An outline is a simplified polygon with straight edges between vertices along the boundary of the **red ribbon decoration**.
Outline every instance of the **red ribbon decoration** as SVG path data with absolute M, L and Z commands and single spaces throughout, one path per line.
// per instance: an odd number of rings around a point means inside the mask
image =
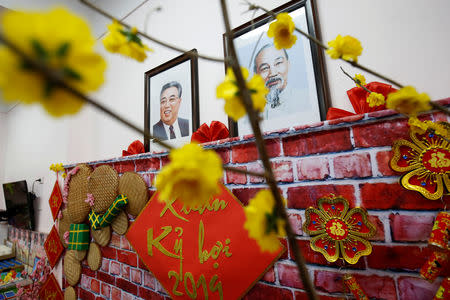
M 130 144 L 127 150 L 123 150 L 122 152 L 122 156 L 126 156 L 138 154 L 146 152 L 145 151 L 144 146 L 142 142 L 138 140 L 136 140 Z
M 209 126 L 205 123 L 204 123 L 199 127 L 197 131 L 192 134 L 191 138 L 191 142 L 203 143 L 223 139 L 229 137 L 229 131 L 227 127 L 222 123 L 218 121 L 212 121 L 210 126 Z
M 347 91 L 347 94 L 352 105 L 354 109 L 355 113 L 336 108 L 330 108 L 327 113 L 327 120 L 335 119 L 343 117 L 348 116 L 383 110 L 387 107 L 384 105 L 370 107 L 366 100 L 369 94 L 368 92 L 361 87 L 355 87 Z M 364 86 L 369 90 L 383 95 L 387 100 L 387 95 L 398 90 L 389 85 L 384 83 L 376 82 L 372 82 Z

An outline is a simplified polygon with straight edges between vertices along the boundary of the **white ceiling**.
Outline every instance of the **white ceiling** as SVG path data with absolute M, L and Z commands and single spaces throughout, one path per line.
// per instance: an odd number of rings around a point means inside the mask
M 90 24 L 95 36 L 99 37 L 106 31 L 106 27 L 111 21 L 76 0 L 7 0 L 0 0 L 0 15 L 4 8 L 16 10 L 24 9 L 29 10 L 40 10 L 49 8 L 58 5 L 62 5 L 67 7 L 76 13 L 83 16 Z M 120 19 L 122 19 L 148 0 L 90 0 L 90 2 L 98 6 L 112 15 Z M 0 92 L 0 112 L 5 113 L 9 112 L 17 103 L 8 104 L 3 101 Z

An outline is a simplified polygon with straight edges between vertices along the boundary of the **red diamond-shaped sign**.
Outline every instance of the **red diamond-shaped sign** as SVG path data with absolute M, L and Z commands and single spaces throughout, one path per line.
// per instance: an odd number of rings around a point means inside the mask
M 235 198 L 231 192 L 221 185 L 221 193 L 213 197 L 207 206 L 193 209 L 185 208 L 179 200 L 169 204 L 159 202 L 159 192 L 155 194 L 130 227 L 126 236 L 130 243 L 147 267 L 155 276 L 173 299 L 237 299 L 243 296 L 281 255 L 284 248 L 275 253 L 261 252 L 255 240 L 249 238 L 247 232 L 244 228 L 245 216 L 242 204 Z
M 51 194 L 49 200 L 49 205 L 52 213 L 53 219 L 54 221 L 56 218 L 63 201 L 62 196 L 59 185 L 57 180 L 56 180 Z
M 39 299 L 46 300 L 63 300 L 64 296 L 60 287 L 56 279 L 53 274 L 52 272 L 48 277 L 46 281 L 41 288 L 39 292 Z
M 51 231 L 46 240 L 44 244 L 44 248 L 46 252 L 48 260 L 52 268 L 55 266 L 59 259 L 64 249 L 64 247 L 60 240 L 58 233 L 55 227 L 56 226 L 53 226 Z

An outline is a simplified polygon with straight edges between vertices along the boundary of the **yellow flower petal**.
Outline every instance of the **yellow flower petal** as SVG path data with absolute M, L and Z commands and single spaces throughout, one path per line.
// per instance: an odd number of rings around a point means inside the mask
M 341 58 L 348 61 L 352 61 L 357 62 L 358 56 L 362 55 L 362 47 L 360 41 L 357 39 L 348 35 L 343 37 L 340 35 L 338 35 L 335 40 L 329 41 L 327 46 L 331 47 L 326 51 L 332 59 L 336 59 Z
M 295 25 L 288 13 L 281 13 L 277 15 L 276 21 L 271 23 L 268 30 L 267 34 L 270 38 L 274 37 L 274 44 L 275 48 L 279 50 L 285 48 L 283 49 L 288 49 L 292 47 L 296 42 L 297 38 L 293 33 L 295 29 Z
M 179 149 L 172 150 L 169 156 L 171 162 L 165 166 L 157 176 L 155 183 L 157 189 L 160 193 L 160 198 L 164 201 L 170 201 L 174 199 L 178 199 L 188 206 L 192 207 L 198 205 L 202 205 L 208 202 L 212 196 L 219 191 L 218 184 L 223 172 L 221 160 L 215 152 L 211 150 L 205 150 L 196 144 L 188 144 Z
M 373 107 L 380 106 L 385 104 L 385 97 L 381 94 L 375 92 L 371 92 L 367 98 L 366 101 L 369 105 L 369 107 Z
M 63 8 L 57 8 L 47 12 L 21 12 L 9 11 L 3 15 L 2 21 L 5 37 L 32 58 L 45 62 L 50 69 L 61 74 L 66 83 L 85 93 L 98 89 L 104 81 L 103 75 L 106 68 L 106 64 L 102 57 L 93 52 L 95 40 L 86 21 Z M 0 88 L 6 101 L 20 101 L 25 104 L 40 103 L 53 116 L 77 113 L 84 103 L 61 89 L 51 85 L 41 74 L 28 66 L 24 66 L 24 62 L 8 48 L 0 46 L 0 74 L 8 74 L 0 80 Z
M 401 113 L 414 116 L 421 112 L 426 111 L 431 109 L 430 100 L 429 96 L 425 93 L 418 94 L 414 87 L 410 86 L 406 86 L 395 92 L 389 94 L 386 101 L 386 106 L 388 109 L 392 109 L 396 110 Z
M 354 80 L 355 79 L 357 82 L 358 80 L 361 85 L 366 85 L 366 81 L 365 77 L 361 74 L 355 74 Z M 357 86 L 359 86 L 358 84 Z

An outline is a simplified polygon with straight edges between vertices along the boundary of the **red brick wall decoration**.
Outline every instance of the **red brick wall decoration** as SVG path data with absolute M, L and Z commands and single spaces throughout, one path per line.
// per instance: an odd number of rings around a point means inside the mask
M 277 168 L 279 188 L 287 202 L 288 214 L 297 236 L 297 242 L 305 257 L 312 280 L 321 299 L 338 299 L 352 294 L 344 291 L 343 276 L 350 271 L 369 298 L 396 300 L 413 300 L 432 299 L 444 278 L 450 275 L 448 267 L 432 284 L 420 277 L 419 271 L 432 252 L 427 244 L 436 214 L 446 205 L 450 207 L 449 195 L 444 195 L 442 200 L 432 201 L 425 199 L 420 193 L 402 188 L 398 182 L 401 174 L 389 168 L 392 143 L 396 140 L 410 138 L 407 120 L 387 110 L 367 114 L 358 120 L 350 117 L 273 132 L 265 136 L 272 162 Z M 308 237 L 302 229 L 306 208 L 316 205 L 318 199 L 331 193 L 346 198 L 350 207 L 364 207 L 368 212 L 370 221 L 377 227 L 377 233 L 370 240 L 372 247 L 372 255 L 361 257 L 355 265 L 327 261 L 320 253 L 311 250 Z M 81 282 L 77 287 L 77 296 L 82 299 L 169 299 L 169 294 L 139 259 L 125 237 L 113 233 L 109 245 L 102 248 L 102 265 L 99 271 L 92 272 L 83 261 Z M 281 241 L 288 249 L 243 299 L 307 299 L 286 240 Z M 203 145 L 218 152 L 225 164 L 243 169 L 256 170 L 260 167 L 252 136 L 210 142 Z M 106 163 L 115 168 L 120 175 L 129 170 L 137 171 L 150 186 L 149 193 L 154 193 L 155 189 L 151 184 L 158 171 L 167 161 L 167 153 L 145 154 L 88 163 L 92 168 Z M 266 187 L 264 182 L 255 177 L 224 173 L 223 183 L 244 205 L 259 190 Z M 423 117 L 434 121 L 449 120 L 442 113 L 430 113 Z M 450 104 L 450 99 L 440 101 L 441 106 Z M 245 272 L 244 268 L 237 272 Z

